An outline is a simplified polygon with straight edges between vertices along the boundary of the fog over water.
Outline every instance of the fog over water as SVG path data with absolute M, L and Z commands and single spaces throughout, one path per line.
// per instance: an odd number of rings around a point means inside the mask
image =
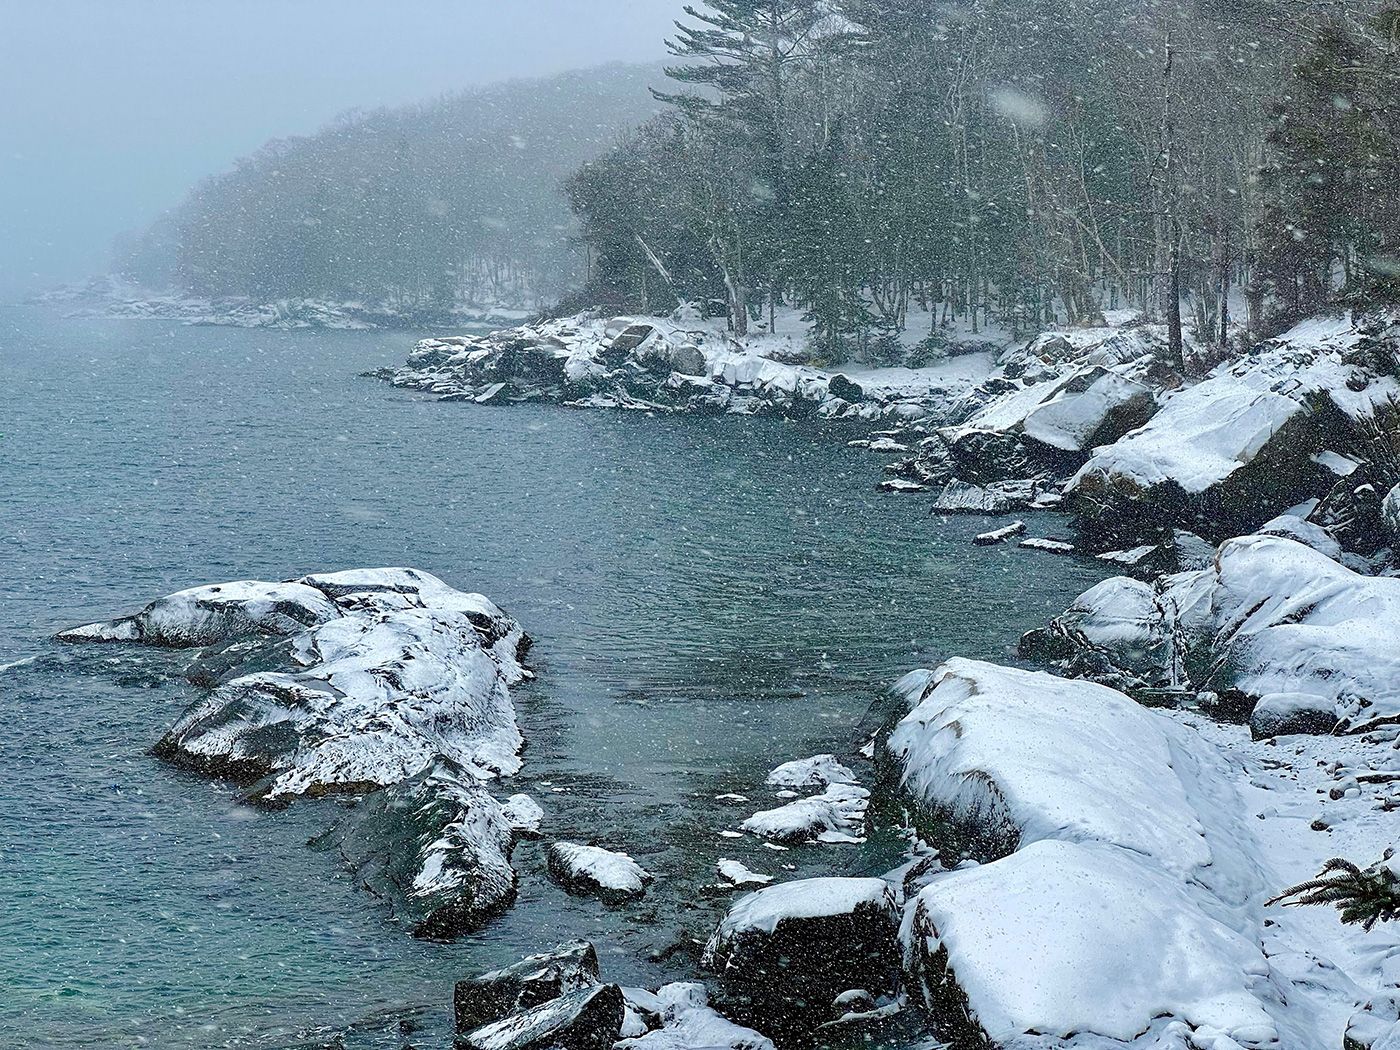
M 270 138 L 309 133 L 347 110 L 400 104 L 513 77 L 532 77 L 615 60 L 653 61 L 664 56 L 663 40 L 682 6 L 673 0 L 274 0 L 186 3 L 175 0 L 50 0 L 0 3 L 0 299 L 101 270 L 112 235 L 147 223 L 176 202 L 203 176 L 223 170 Z

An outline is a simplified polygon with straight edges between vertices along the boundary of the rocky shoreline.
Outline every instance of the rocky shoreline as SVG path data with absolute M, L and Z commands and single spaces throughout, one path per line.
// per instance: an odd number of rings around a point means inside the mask
M 817 419 L 842 425 L 841 441 L 896 458 L 882 485 L 928 502 L 931 515 L 1061 511 L 1074 543 L 1027 535 L 1024 521 L 994 522 L 977 543 L 1018 542 L 1034 555 L 1096 557 L 1125 574 L 1103 581 L 1021 641 L 1020 659 L 1054 673 L 956 658 L 906 674 L 891 690 L 892 713 L 857 757 L 873 760 L 867 777 L 831 754 L 782 763 L 767 778 L 774 806 L 732 795 L 750 814 L 724 835 L 835 850 L 864 840 L 873 820 L 897 819 L 909 845 L 903 864 L 883 874 L 784 880 L 717 857 L 722 891 L 758 886 L 733 902 L 698 955 L 711 987 L 687 981 L 648 990 L 606 982 L 591 944 L 573 941 L 456 986 L 457 1044 L 477 1050 L 618 1047 L 666 1050 L 864 1045 L 1166 1050 L 1385 1049 L 1400 1040 L 1400 944 L 1394 931 L 1341 924 L 1333 914 L 1266 903 L 1337 854 L 1380 865 L 1392 856 L 1400 765 L 1400 325 L 1390 316 L 1349 316 L 1307 322 L 1192 380 L 1163 367 L 1159 334 L 1148 325 L 1057 333 L 917 369 L 838 372 L 780 358 L 781 340 L 742 346 L 688 320 L 574 318 L 417 345 L 407 366 L 378 377 L 449 400 Z M 250 799 L 269 806 L 332 792 L 361 797 L 349 816 L 317 839 L 419 936 L 449 938 L 478 927 L 514 899 L 513 843 L 547 832 L 548 815 L 529 796 L 498 797 L 522 746 L 508 687 L 527 676 L 523 628 L 491 602 L 412 569 L 378 569 L 198 588 L 161 599 L 133 616 L 63 632 L 63 642 L 144 644 L 200 650 L 186 674 L 207 691 L 153 749 L 168 761 L 242 782 Z M 550 878 L 603 907 L 645 898 L 663 876 L 618 850 L 559 839 L 546 849 Z
M 165 320 L 187 325 L 288 330 L 318 329 L 337 330 L 369 330 L 378 329 L 418 331 L 444 326 L 518 324 L 538 311 L 521 304 L 499 303 L 466 304 L 447 308 L 428 308 L 402 305 L 387 301 L 345 300 L 305 297 L 288 297 L 265 301 L 246 296 L 201 297 L 144 288 L 110 277 L 98 277 L 81 286 L 65 287 L 31 296 L 28 302 L 64 308 L 67 316 L 112 319 Z

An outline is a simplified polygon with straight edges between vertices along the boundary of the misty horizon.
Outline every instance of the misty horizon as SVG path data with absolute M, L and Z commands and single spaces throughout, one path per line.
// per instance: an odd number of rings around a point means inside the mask
M 153 0 L 106 5 L 74 1 L 0 12 L 0 94 L 11 102 L 0 113 L 0 296 L 30 292 L 57 283 L 81 280 L 106 268 L 114 236 L 142 228 L 179 203 L 200 180 L 225 171 L 270 140 L 311 134 L 347 114 L 422 102 L 512 79 L 527 79 L 616 62 L 653 62 L 665 56 L 664 41 L 681 6 L 668 0 L 611 0 L 603 5 L 562 0 L 536 0 L 504 9 L 482 2 L 454 4 L 425 0 L 402 4 L 306 2 L 291 7 L 261 0 L 236 9 L 191 7 Z

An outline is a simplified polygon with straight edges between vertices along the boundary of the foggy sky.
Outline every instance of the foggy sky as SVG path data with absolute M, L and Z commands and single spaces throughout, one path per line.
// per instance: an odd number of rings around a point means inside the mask
M 684 0 L 0 0 L 0 295 L 84 277 L 103 268 L 112 235 L 142 225 L 173 204 L 201 177 L 224 169 L 271 137 L 309 133 L 346 110 L 404 103 L 511 77 L 543 75 L 614 60 L 652 61 L 660 58 Z

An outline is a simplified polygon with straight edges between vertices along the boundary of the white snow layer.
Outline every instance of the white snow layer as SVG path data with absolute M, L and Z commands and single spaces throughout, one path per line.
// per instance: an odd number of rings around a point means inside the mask
M 831 754 L 820 754 L 809 758 L 791 761 L 782 764 L 771 771 L 766 780 L 768 786 L 800 789 L 842 783 L 854 783 L 856 779 L 854 773 Z
M 1189 495 L 1201 494 L 1247 464 L 1291 421 L 1312 415 L 1315 399 L 1321 394 L 1350 419 L 1366 419 L 1400 393 L 1400 384 L 1391 378 L 1374 379 L 1342 361 L 1342 353 L 1360 337 L 1345 321 L 1333 325 L 1301 325 L 1250 356 L 1218 366 L 1204 381 L 1171 394 L 1159 412 L 1146 424 L 1110 445 L 1099 447 L 1071 481 L 1066 491 L 1104 487 L 1142 490 L 1172 480 Z M 1348 381 L 1362 390 L 1349 390 Z
M 755 891 L 736 902 L 711 937 L 710 945 L 732 942 L 736 936 L 748 931 L 756 931 L 771 935 L 784 919 L 807 919 L 847 915 L 863 904 L 873 905 L 882 910 L 893 909 L 893 894 L 883 879 L 826 877 L 790 881 Z
M 1105 686 L 955 658 L 933 671 L 913 672 L 895 687 L 912 706 L 887 744 L 902 766 L 904 786 L 913 798 L 966 832 L 978 846 L 983 866 L 939 876 L 905 911 L 904 938 L 911 966 L 929 983 L 937 981 L 933 956 L 940 945 L 978 1023 L 998 1043 L 1018 1033 L 1092 1032 L 1120 1040 L 1137 1036 L 1163 1013 L 1230 1033 L 1240 1044 L 1259 1045 L 1276 1037 L 1257 978 L 1269 972 L 1259 945 L 1264 880 L 1228 765 L 1217 750 L 1172 720 Z
M 1181 881 L 1140 862 L 1131 852 L 1100 842 L 1040 841 L 994 863 L 951 873 L 924 889 L 906 911 L 904 938 L 926 959 L 942 948 L 980 1028 L 998 1045 L 1029 1031 L 1062 1037 L 1088 1032 L 1127 1041 L 1145 1031 L 1154 1017 L 1168 1014 L 1260 1043 L 1276 1037 L 1274 1024 L 1250 988 L 1268 969 L 1257 943 L 1202 913 Z

